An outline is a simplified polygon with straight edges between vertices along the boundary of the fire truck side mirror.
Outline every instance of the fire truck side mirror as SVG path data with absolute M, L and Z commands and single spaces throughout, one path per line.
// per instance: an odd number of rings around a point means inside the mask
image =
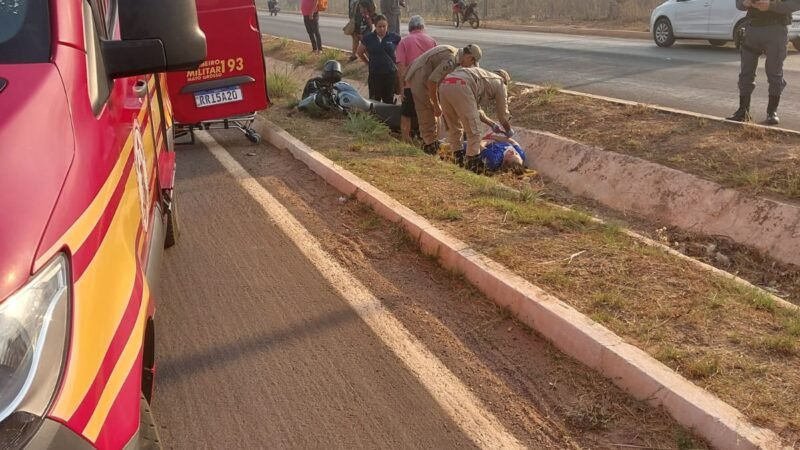
M 156 39 L 145 39 L 139 40 L 102 41 L 101 45 L 105 69 L 109 77 L 113 79 L 144 74 L 163 72 L 167 65 L 163 46 L 161 41 Z
M 119 10 L 120 29 L 122 41 L 146 41 L 159 40 L 163 50 L 164 66 L 154 72 L 191 70 L 197 68 L 206 58 L 206 38 L 198 23 L 195 0 L 120 0 L 118 4 Z M 132 52 L 141 51 L 146 53 L 150 51 L 143 49 L 151 44 L 143 43 L 141 47 L 127 50 Z

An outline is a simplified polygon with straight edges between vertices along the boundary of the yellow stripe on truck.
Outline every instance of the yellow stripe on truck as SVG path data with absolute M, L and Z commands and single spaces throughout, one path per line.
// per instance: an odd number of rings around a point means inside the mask
M 93 414 L 82 434 L 89 440 L 95 442 L 109 413 L 127 378 L 137 361 L 144 338 L 144 329 L 149 298 L 149 288 L 145 278 L 143 284 L 142 300 L 134 329 L 126 344 L 122 354 L 111 375 Z
M 106 236 L 93 259 L 75 286 L 72 341 L 66 376 L 61 392 L 53 411 L 53 415 L 64 420 L 69 420 L 80 404 L 94 380 L 122 318 L 134 287 L 136 271 L 135 243 L 140 221 L 139 197 L 136 172 L 132 170 L 127 180 L 125 188 L 117 213 L 113 219 Z

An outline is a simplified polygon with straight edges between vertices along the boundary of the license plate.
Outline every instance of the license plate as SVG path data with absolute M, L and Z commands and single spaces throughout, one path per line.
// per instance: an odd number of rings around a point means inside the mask
M 222 104 L 243 101 L 242 91 L 238 85 L 233 87 L 229 87 L 205 91 L 200 91 L 195 93 L 196 107 L 201 108 Z

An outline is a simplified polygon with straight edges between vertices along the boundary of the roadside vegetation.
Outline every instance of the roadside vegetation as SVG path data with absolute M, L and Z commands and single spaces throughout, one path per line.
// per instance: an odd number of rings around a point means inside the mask
M 286 70 L 282 71 L 270 71 L 267 76 L 267 83 L 269 87 L 269 95 L 273 98 L 284 98 L 297 96 L 300 89 L 299 81 Z
M 316 121 L 280 103 L 265 114 L 270 120 L 463 241 L 566 302 L 743 412 L 753 423 L 773 429 L 790 443 L 800 439 L 800 314 L 780 307 L 761 291 L 746 288 L 727 279 L 697 270 L 692 264 L 645 245 L 621 232 L 619 225 L 594 223 L 587 212 L 563 209 L 548 202 L 547 190 L 529 174 L 522 178 L 478 176 L 425 155 L 386 136 L 386 130 L 365 115 Z M 517 92 L 511 108 L 518 124 L 541 129 L 550 123 L 553 132 L 567 131 L 594 144 L 624 142 L 617 151 L 663 161 L 707 161 L 698 175 L 714 177 L 710 162 L 733 157 L 744 166 L 759 159 L 752 152 L 769 152 L 776 141 L 787 145 L 793 137 L 692 119 L 694 127 L 678 133 L 684 146 L 663 147 L 672 137 L 666 126 L 686 126 L 680 117 L 665 121 L 651 117 L 636 125 L 627 125 L 650 113 L 648 109 L 586 102 L 580 112 L 566 105 L 576 99 L 550 87 L 540 99 L 535 92 Z M 701 148 L 691 147 L 692 130 L 714 130 L 714 141 L 700 141 Z M 749 145 L 749 152 L 733 153 L 721 151 L 720 141 Z M 292 50 L 283 49 L 269 55 L 291 61 Z M 778 187 L 768 192 L 788 197 L 786 189 Z M 751 132 L 760 140 L 740 142 Z M 587 120 L 580 126 L 574 123 L 579 116 Z M 614 122 L 616 127 L 601 127 Z

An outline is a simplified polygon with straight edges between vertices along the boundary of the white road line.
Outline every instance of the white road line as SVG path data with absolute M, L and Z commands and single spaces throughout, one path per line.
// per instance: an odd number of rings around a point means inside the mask
M 398 356 L 467 436 L 478 446 L 485 449 L 515 449 L 524 447 L 481 403 L 460 380 L 396 319 L 368 289 L 324 250 L 316 239 L 255 179 L 207 132 L 197 132 L 198 138 L 238 182 L 243 189 L 257 202 L 283 232 L 312 263 L 382 341 L 389 348 Z

